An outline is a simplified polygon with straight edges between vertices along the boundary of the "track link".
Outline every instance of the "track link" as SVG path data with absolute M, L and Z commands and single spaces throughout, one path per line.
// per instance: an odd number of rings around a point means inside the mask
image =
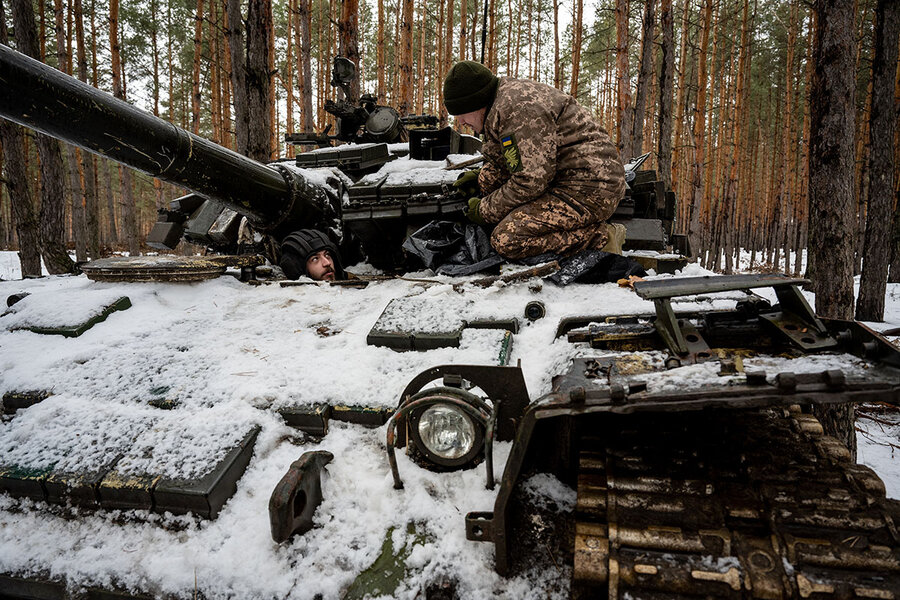
M 849 452 L 833 438 L 824 435 L 818 420 L 794 407 L 790 410 L 746 411 L 707 411 L 669 415 L 628 415 L 586 424 L 581 430 L 575 530 L 573 598 L 672 600 L 676 598 L 863 599 L 897 600 L 900 596 L 900 540 L 896 524 L 900 518 L 900 503 L 886 499 L 884 485 L 871 469 L 851 463 Z

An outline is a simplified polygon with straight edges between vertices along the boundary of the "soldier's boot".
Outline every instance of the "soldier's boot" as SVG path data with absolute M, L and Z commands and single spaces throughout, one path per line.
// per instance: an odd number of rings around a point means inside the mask
M 607 241 L 600 250 L 611 253 L 621 255 L 626 236 L 626 229 L 624 225 L 619 223 L 605 223 Z

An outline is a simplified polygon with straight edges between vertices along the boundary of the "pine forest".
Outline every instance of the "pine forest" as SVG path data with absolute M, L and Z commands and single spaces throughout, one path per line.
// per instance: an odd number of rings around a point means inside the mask
M 284 135 L 307 131 L 322 132 L 333 119 L 322 107 L 339 92 L 329 84 L 333 57 L 345 56 L 359 64 L 359 88 L 405 114 L 433 114 L 448 122 L 441 98 L 443 77 L 457 60 L 479 60 L 501 76 L 536 79 L 570 93 L 594 112 L 616 141 L 623 161 L 650 151 L 649 165 L 669 181 L 680 202 L 676 230 L 688 235 L 703 266 L 726 273 L 733 271 L 739 251 L 749 252 L 753 267 L 800 276 L 800 250 L 810 246 L 810 132 L 816 112 L 814 41 L 823 28 L 816 18 L 816 3 L 795 0 L 377 0 L 0 0 L 1 41 L 61 70 L 219 144 L 270 160 L 294 151 L 284 144 Z M 180 193 L 179 189 L 62 143 L 57 183 L 39 155 L 40 137 L 28 132 L 3 137 L 4 184 L 0 201 L 0 248 L 18 248 L 24 221 L 42 219 L 42 203 L 54 193 L 65 198 L 57 225 L 59 240 L 82 260 L 116 250 L 137 252 L 160 207 Z M 900 158 L 900 72 L 897 68 L 897 7 L 885 0 L 858 0 L 850 5 L 847 63 L 853 72 L 854 88 L 849 114 L 852 131 L 852 194 L 844 240 L 854 273 L 862 271 L 867 225 L 877 213 L 893 281 L 900 281 L 897 168 L 880 191 L 887 210 L 871 207 L 873 146 L 883 143 L 894 166 Z M 240 148 L 241 124 L 235 121 L 236 83 L 243 76 L 261 93 L 268 117 L 247 124 L 251 147 Z M 887 38 L 888 114 L 874 120 L 879 36 Z M 14 185 L 26 186 L 34 211 L 16 215 L 8 191 Z

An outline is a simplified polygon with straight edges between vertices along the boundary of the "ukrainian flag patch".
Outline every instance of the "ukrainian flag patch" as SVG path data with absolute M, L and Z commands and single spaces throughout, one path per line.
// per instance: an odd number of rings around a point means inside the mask
M 523 167 L 520 153 L 513 132 L 500 137 L 503 156 L 509 171 L 513 173 L 521 171 Z

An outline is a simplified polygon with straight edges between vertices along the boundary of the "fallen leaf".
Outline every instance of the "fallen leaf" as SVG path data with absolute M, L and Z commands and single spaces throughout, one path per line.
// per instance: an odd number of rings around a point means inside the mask
M 644 279 L 638 276 L 631 275 L 627 278 L 619 279 L 616 283 L 621 287 L 627 287 L 633 289 L 634 287 L 634 283 L 638 281 L 643 281 Z

